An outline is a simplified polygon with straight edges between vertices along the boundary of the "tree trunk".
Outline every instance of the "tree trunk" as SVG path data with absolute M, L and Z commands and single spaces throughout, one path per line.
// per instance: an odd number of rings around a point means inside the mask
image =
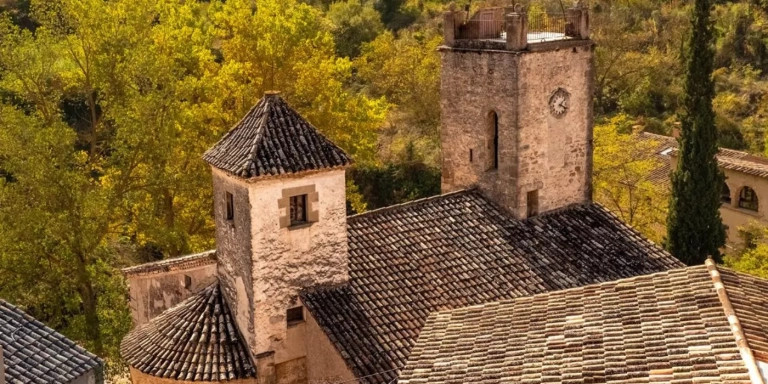
M 85 265 L 81 262 L 78 266 L 78 288 L 83 304 L 86 328 L 86 336 L 93 344 L 93 352 L 99 356 L 104 356 L 103 344 L 101 336 L 100 322 L 98 317 L 97 302 L 97 297 L 93 287 L 92 281 L 86 269 Z

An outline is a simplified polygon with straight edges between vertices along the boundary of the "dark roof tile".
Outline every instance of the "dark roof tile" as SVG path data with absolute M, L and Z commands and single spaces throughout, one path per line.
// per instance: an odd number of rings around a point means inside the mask
M 344 151 L 331 142 L 294 110 L 277 94 L 267 94 L 217 143 L 202 156 L 209 164 L 243 178 L 289 174 L 305 171 L 342 167 L 350 164 L 351 160 Z
M 121 342 L 121 355 L 130 366 L 144 373 L 159 377 L 181 380 L 208 381 L 224 381 L 244 378 L 255 377 L 255 370 L 250 359 L 247 344 L 238 331 L 234 319 L 217 282 L 148 322 L 133 329 Z
M 6 379 L 9 384 L 24 383 L 57 383 L 68 382 L 102 366 L 102 361 L 96 356 L 88 352 L 64 336 L 33 318 L 14 306 L 0 299 L 0 346 L 2 346 Z
M 302 293 L 303 301 L 354 372 L 365 383 L 387 383 L 397 378 L 397 371 L 404 366 L 416 339 L 430 312 L 586 285 L 681 267 L 681 263 L 628 227 L 603 208 L 595 204 L 577 205 L 526 220 L 516 220 L 474 191 L 463 191 L 349 217 L 348 224 L 350 283 L 344 286 L 313 290 Z

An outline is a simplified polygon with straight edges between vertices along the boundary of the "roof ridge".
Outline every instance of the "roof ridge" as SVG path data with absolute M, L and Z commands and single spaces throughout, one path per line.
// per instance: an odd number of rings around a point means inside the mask
M 450 192 L 444 194 L 440 194 L 423 198 L 387 206 L 351 215 L 347 216 L 348 220 L 357 218 L 373 214 L 394 210 L 414 205 L 422 204 L 434 200 L 445 197 L 463 194 L 466 193 L 471 193 L 477 191 L 476 186 L 464 189 Z
M 264 109 L 257 124 L 256 132 L 253 141 L 250 151 L 250 155 L 247 161 L 246 167 L 257 162 L 258 148 L 262 140 L 263 140 L 270 114 L 270 109 L 273 105 L 273 100 L 278 99 L 279 101 L 279 96 L 275 94 L 266 94 L 263 99 L 264 101 Z
M 753 384 L 765 384 L 747 338 L 744 332 L 740 321 L 733 307 L 728 294 L 726 286 L 720 277 L 720 273 L 714 261 L 709 257 L 705 263 L 708 272 L 713 282 L 714 287 L 719 299 L 736 342 L 737 347 L 747 369 L 751 380 Z

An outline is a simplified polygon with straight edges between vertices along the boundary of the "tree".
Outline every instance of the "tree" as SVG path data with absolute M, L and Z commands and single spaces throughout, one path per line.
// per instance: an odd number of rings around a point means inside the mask
M 357 57 L 360 53 L 361 45 L 374 39 L 383 31 L 384 27 L 380 19 L 379 13 L 372 7 L 370 3 L 359 0 L 348 0 L 346 1 L 334 2 L 330 7 L 327 14 L 333 26 L 332 30 L 334 37 L 337 54 L 342 57 L 348 57 L 352 58 Z
M 714 96 L 714 83 L 712 78 L 714 55 L 712 47 L 712 27 L 710 21 L 711 0 L 696 0 L 692 14 L 692 32 L 689 42 L 685 88 L 684 111 L 681 117 L 682 131 L 677 165 L 672 177 L 672 193 L 669 206 L 667 248 L 673 255 L 688 265 L 702 264 L 709 255 L 719 261 L 721 257 L 719 249 L 725 242 L 725 231 L 720 216 L 720 188 L 725 179 L 718 167 L 716 156 L 718 150 L 715 117 L 712 104 Z
M 214 240 L 209 166 L 200 158 L 267 90 L 276 88 L 314 124 L 362 163 L 375 162 L 376 134 L 389 106 L 384 98 L 371 98 L 349 90 L 352 62 L 336 56 L 329 23 L 317 9 L 294 1 L 262 0 L 199 1 L 191 0 L 41 0 L 32 2 L 32 16 L 38 28 L 33 31 L 21 28 L 8 17 L 0 16 L 0 243 L 0 296 L 26 308 L 36 317 L 83 344 L 101 356 L 116 357 L 120 339 L 130 326 L 126 297 L 126 287 L 118 268 L 136 262 L 210 249 Z M 366 206 L 355 200 L 355 210 Z
M 740 272 L 743 272 L 764 278 L 768 278 L 768 228 L 757 222 L 752 222 L 739 228 L 739 236 L 742 240 L 738 245 L 737 249 L 724 257 L 724 264 L 728 267 Z
M 662 161 L 654 155 L 660 143 L 653 140 L 639 140 L 632 130 L 634 123 L 627 115 L 618 115 L 594 127 L 594 149 L 593 182 L 594 199 L 618 216 L 625 222 L 642 233 L 648 238 L 658 243 L 662 242 L 667 211 L 665 204 L 669 197 L 669 187 L 664 181 L 652 179 L 652 173 L 663 166 Z

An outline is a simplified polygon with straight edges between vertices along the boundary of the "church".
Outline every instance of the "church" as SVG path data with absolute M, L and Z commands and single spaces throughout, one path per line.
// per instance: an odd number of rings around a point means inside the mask
M 684 265 L 591 200 L 594 54 L 586 8 L 568 9 L 562 33 L 529 32 L 526 11 L 520 7 L 483 9 L 470 17 L 465 11 L 447 11 L 444 17 L 445 43 L 439 50 L 442 58 L 441 93 L 442 195 L 350 216 L 346 214 L 345 170 L 354 160 L 301 116 L 276 92 L 268 93 L 202 157 L 212 168 L 217 249 L 208 252 L 126 268 L 135 327 L 124 339 L 120 348 L 134 384 L 218 382 L 253 383 L 395 383 L 404 370 L 423 327 L 432 313 L 566 290 L 680 268 Z M 478 321 L 497 321 L 503 330 L 505 318 L 477 316 Z M 418 368 L 408 367 L 411 383 L 418 382 Z M 428 359 L 427 349 L 419 348 L 419 359 Z M 432 324 L 428 335 L 433 338 L 438 325 Z

